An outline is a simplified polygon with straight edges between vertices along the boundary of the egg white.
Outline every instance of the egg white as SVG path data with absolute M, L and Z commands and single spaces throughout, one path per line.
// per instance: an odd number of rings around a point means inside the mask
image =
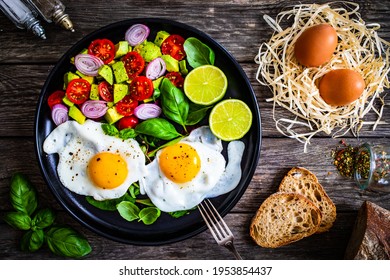
M 68 121 L 55 128 L 45 140 L 43 147 L 44 151 L 48 154 L 59 153 L 59 160 L 57 168 L 58 175 L 62 184 L 71 191 L 81 195 L 92 196 L 97 200 L 114 199 L 124 195 L 132 183 L 140 180 L 142 174 L 145 172 L 145 157 L 137 141 L 130 139 L 124 140 L 111 136 L 105 135 L 101 127 L 101 123 L 90 120 L 87 120 L 84 124 L 80 124 L 75 121 Z M 128 174 L 124 182 L 119 186 L 113 189 L 103 189 L 96 186 L 90 179 L 87 173 L 87 166 L 91 158 L 99 152 L 110 152 L 120 154 L 127 164 Z

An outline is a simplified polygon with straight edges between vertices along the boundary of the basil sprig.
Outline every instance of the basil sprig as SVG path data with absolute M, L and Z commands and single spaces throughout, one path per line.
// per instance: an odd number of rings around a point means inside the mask
M 10 199 L 13 206 L 16 211 L 6 213 L 4 217 L 5 222 L 14 228 L 25 231 L 20 242 L 22 250 L 32 252 L 36 251 L 42 247 L 46 243 L 52 252 L 61 256 L 76 258 L 82 257 L 91 252 L 91 248 L 84 236 L 69 227 L 65 226 L 54 225 L 55 218 L 55 214 L 50 208 L 41 209 L 37 210 L 38 202 L 37 192 L 25 175 L 21 173 L 15 173 L 11 178 Z
M 195 68 L 204 65 L 214 65 L 215 58 L 215 54 L 213 50 L 205 44 L 200 41 L 199 39 L 192 37 L 186 39 L 183 45 L 184 49 L 186 53 L 188 62 L 191 67 Z

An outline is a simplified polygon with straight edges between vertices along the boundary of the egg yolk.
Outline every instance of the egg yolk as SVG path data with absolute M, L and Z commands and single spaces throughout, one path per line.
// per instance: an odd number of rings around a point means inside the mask
M 117 187 L 121 185 L 125 180 L 128 174 L 127 163 L 120 155 L 108 152 L 103 152 L 95 155 L 90 161 L 87 168 L 89 177 L 94 183 L 97 186 L 104 189 L 112 189 Z
M 169 146 L 163 149 L 159 157 L 159 164 L 160 168 L 164 175 L 172 181 L 176 183 L 183 183 L 188 182 L 195 178 L 199 171 L 201 166 L 200 158 L 196 150 L 191 146 L 187 144 L 183 143 L 178 143 L 171 146 Z

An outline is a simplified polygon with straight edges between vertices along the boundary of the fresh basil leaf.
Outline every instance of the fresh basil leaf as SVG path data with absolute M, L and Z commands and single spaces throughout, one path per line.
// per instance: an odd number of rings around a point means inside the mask
M 130 186 L 130 187 L 128 191 L 130 194 L 130 195 L 134 200 L 134 201 L 131 202 L 135 202 L 135 200 L 135 199 L 140 193 L 140 189 L 138 185 L 134 183 Z
M 24 251 L 34 252 L 41 248 L 44 242 L 45 238 L 44 231 L 41 229 L 37 229 L 34 231 L 30 230 L 28 231 L 22 236 L 21 241 L 21 249 Z
M 160 87 L 161 93 L 161 99 L 162 111 L 165 116 L 169 119 L 181 125 L 185 128 L 185 123 L 188 115 L 189 107 L 189 103 L 184 93 L 179 88 L 175 87 L 172 83 L 168 78 L 164 78 L 162 82 Z
M 192 37 L 190 37 L 185 40 L 183 46 L 187 56 L 187 60 L 190 66 L 194 68 L 204 65 L 214 65 L 215 58 L 215 54 L 213 50 L 205 44 L 196 38 Z
M 136 202 L 140 204 L 148 206 L 155 207 L 155 205 L 151 202 L 152 201 L 148 198 L 144 199 L 137 199 Z
M 75 258 L 79 258 L 84 256 L 90 253 L 92 249 L 86 238 L 75 230 L 69 227 L 55 226 L 50 228 L 47 232 L 46 237 L 46 241 L 49 248 L 52 252 L 58 255 L 68 257 Z
M 87 202 L 97 208 L 106 211 L 115 211 L 117 210 L 116 205 L 125 200 L 127 201 L 131 201 L 135 202 L 135 198 L 132 198 L 127 192 L 126 194 L 119 198 L 113 199 L 104 200 L 100 201 L 96 200 L 91 196 L 87 196 L 86 199 Z
M 103 124 L 102 122 L 101 127 L 105 135 L 113 136 L 117 136 L 119 135 L 119 131 L 115 126 L 115 125 L 104 123 Z
M 14 228 L 24 230 L 29 230 L 31 227 L 32 222 L 30 216 L 24 213 L 20 212 L 7 212 L 4 217 L 4 221 Z
M 194 125 L 198 123 L 204 119 L 206 117 L 208 110 L 212 108 L 214 106 L 204 106 L 196 104 L 191 102 L 190 104 L 188 116 L 186 120 L 186 125 Z
M 182 211 L 169 212 L 168 214 L 173 217 L 175 218 L 179 218 L 190 213 L 189 210 L 180 210 Z
M 164 140 L 170 140 L 179 136 L 181 136 L 181 134 L 177 132 L 175 128 L 170 122 L 165 119 L 159 118 L 151 118 L 153 119 L 148 119 L 140 123 L 135 127 L 135 131 L 140 134 L 143 134 L 155 137 Z
M 32 220 L 32 224 L 34 228 L 43 229 L 52 225 L 55 219 L 55 215 L 53 211 L 52 210 L 47 208 L 48 209 L 42 209 L 38 211 Z
M 120 138 L 125 140 L 128 139 L 134 138 L 138 135 L 134 129 L 132 128 L 125 128 L 127 129 L 123 129 L 119 131 L 119 136 Z
M 22 212 L 30 216 L 36 209 L 38 204 L 37 194 L 35 189 L 25 175 L 20 173 L 16 173 L 12 176 L 11 180 L 10 201 L 15 210 Z
M 117 205 L 117 209 L 121 217 L 128 221 L 132 221 L 138 219 L 140 210 L 134 203 L 127 201 L 122 201 Z
M 161 214 L 161 210 L 155 207 L 146 207 L 148 208 L 143 208 L 139 213 L 139 220 L 143 222 L 145 225 L 149 225 L 154 223 L 158 218 Z

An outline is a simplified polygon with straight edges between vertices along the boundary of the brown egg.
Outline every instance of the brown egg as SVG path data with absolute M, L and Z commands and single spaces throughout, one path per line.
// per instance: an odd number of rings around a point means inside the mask
M 347 105 L 353 102 L 359 98 L 363 92 L 365 87 L 365 82 L 361 75 L 357 72 L 353 70 L 347 69 L 336 69 L 338 70 L 333 70 L 325 74 L 321 79 L 319 83 L 319 91 L 320 95 L 326 103 L 332 106 L 342 106 Z
M 296 41 L 294 49 L 294 54 L 299 63 L 305 66 L 312 67 L 317 67 L 329 61 L 334 53 L 337 46 L 338 41 L 337 34 L 335 30 L 331 25 L 327 24 L 319 24 L 311 27 L 305 30 Z

